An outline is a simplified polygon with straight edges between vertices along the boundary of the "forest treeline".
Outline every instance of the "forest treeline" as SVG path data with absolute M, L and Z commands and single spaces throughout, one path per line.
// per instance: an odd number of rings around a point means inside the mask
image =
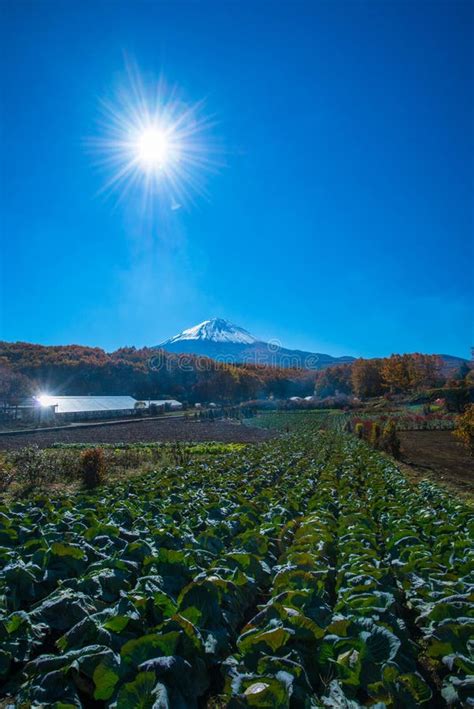
M 45 346 L 26 343 L 0 342 L 0 397 L 4 400 L 12 400 L 40 392 L 83 395 L 94 394 L 122 395 L 126 394 L 142 399 L 172 396 L 192 403 L 198 401 L 241 401 L 271 396 L 278 398 L 315 395 L 322 398 L 340 395 L 353 395 L 364 398 L 392 393 L 411 393 L 433 387 L 442 387 L 446 382 L 440 358 L 434 355 L 413 354 L 393 355 L 387 358 L 355 360 L 352 364 L 334 366 L 320 371 L 253 365 L 226 364 L 198 356 L 173 354 L 154 349 L 121 348 L 110 354 L 101 349 L 75 345 L 63 346 Z M 473 373 L 466 364 L 453 377 L 455 386 L 462 380 L 472 378 Z
M 110 354 L 101 349 L 75 345 L 65 346 L 45 346 L 22 343 L 0 342 L 0 394 L 3 398 L 24 396 L 38 391 L 81 395 L 95 394 L 112 395 L 131 395 L 139 399 L 158 398 L 165 395 L 192 402 L 218 400 L 223 401 L 252 399 L 273 394 L 277 398 L 284 398 L 295 394 L 303 396 L 312 393 L 314 388 L 314 371 L 260 366 L 225 364 L 200 356 L 174 354 L 150 348 L 122 348 Z

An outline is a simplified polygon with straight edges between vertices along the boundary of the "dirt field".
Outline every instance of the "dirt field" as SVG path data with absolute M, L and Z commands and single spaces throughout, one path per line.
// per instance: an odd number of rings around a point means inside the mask
M 457 491 L 468 495 L 474 499 L 474 459 L 466 453 L 465 449 L 454 437 L 450 431 L 407 431 L 399 433 L 402 445 L 402 462 L 409 465 L 413 470 L 415 478 L 420 479 L 424 477 L 448 486 Z
M 205 421 L 190 421 L 182 418 L 150 420 L 114 425 L 105 425 L 90 427 L 65 429 L 54 431 L 38 431 L 16 435 L 0 435 L 0 449 L 11 450 L 34 444 L 44 448 L 56 443 L 113 443 L 154 442 L 186 441 L 190 442 L 211 441 L 252 443 L 267 440 L 276 434 L 269 431 L 225 420 Z

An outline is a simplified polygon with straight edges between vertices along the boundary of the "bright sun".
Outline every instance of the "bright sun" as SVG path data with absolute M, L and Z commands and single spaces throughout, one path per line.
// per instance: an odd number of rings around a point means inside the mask
M 217 158 L 218 145 L 213 134 L 214 120 L 204 113 L 204 105 L 202 101 L 192 104 L 183 101 L 176 88 L 167 88 L 163 78 L 147 87 L 137 69 L 128 65 L 129 84 L 122 86 L 115 100 L 103 102 L 103 114 L 101 121 L 104 127 L 104 133 L 89 141 L 90 145 L 98 155 L 98 161 L 108 173 L 108 178 L 103 187 L 103 192 L 116 192 L 119 198 L 123 197 L 130 188 L 139 188 L 148 206 L 157 199 L 162 205 L 168 202 L 172 211 L 193 200 L 193 193 L 207 196 L 206 185 L 207 175 L 217 170 L 220 164 Z
M 160 169 L 164 167 L 170 161 L 172 151 L 170 138 L 166 131 L 156 128 L 150 128 L 144 130 L 140 135 L 137 141 L 136 149 L 138 162 L 147 170 Z

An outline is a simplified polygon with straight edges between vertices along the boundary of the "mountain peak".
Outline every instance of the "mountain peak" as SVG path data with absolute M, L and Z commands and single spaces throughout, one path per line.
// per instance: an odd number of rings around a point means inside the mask
M 246 330 L 222 318 L 212 318 L 185 330 L 160 345 L 162 346 L 188 340 L 226 343 L 252 344 L 259 341 Z
M 242 327 L 238 326 L 223 318 L 212 318 L 185 330 L 155 347 L 174 353 L 198 355 L 229 363 L 241 363 L 294 368 L 299 367 L 311 369 L 319 369 L 336 364 L 348 363 L 355 358 L 349 357 L 333 357 L 329 355 L 308 352 L 300 350 L 290 350 L 278 345 L 267 343 L 255 337 Z

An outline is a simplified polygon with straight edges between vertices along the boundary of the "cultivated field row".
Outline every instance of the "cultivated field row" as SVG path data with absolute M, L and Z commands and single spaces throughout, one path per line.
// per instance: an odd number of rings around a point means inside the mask
M 55 503 L 43 496 L 0 508 L 0 558 L 4 567 L 1 587 L 0 660 L 4 696 L 14 697 L 17 706 L 198 707 L 360 707 L 466 706 L 472 691 L 473 660 L 469 653 L 474 627 L 472 616 L 473 560 L 472 551 L 473 517 L 470 509 L 426 483 L 413 488 L 389 459 L 345 433 L 319 430 L 309 422 L 296 433 L 260 445 L 189 462 L 85 494 L 65 496 Z

